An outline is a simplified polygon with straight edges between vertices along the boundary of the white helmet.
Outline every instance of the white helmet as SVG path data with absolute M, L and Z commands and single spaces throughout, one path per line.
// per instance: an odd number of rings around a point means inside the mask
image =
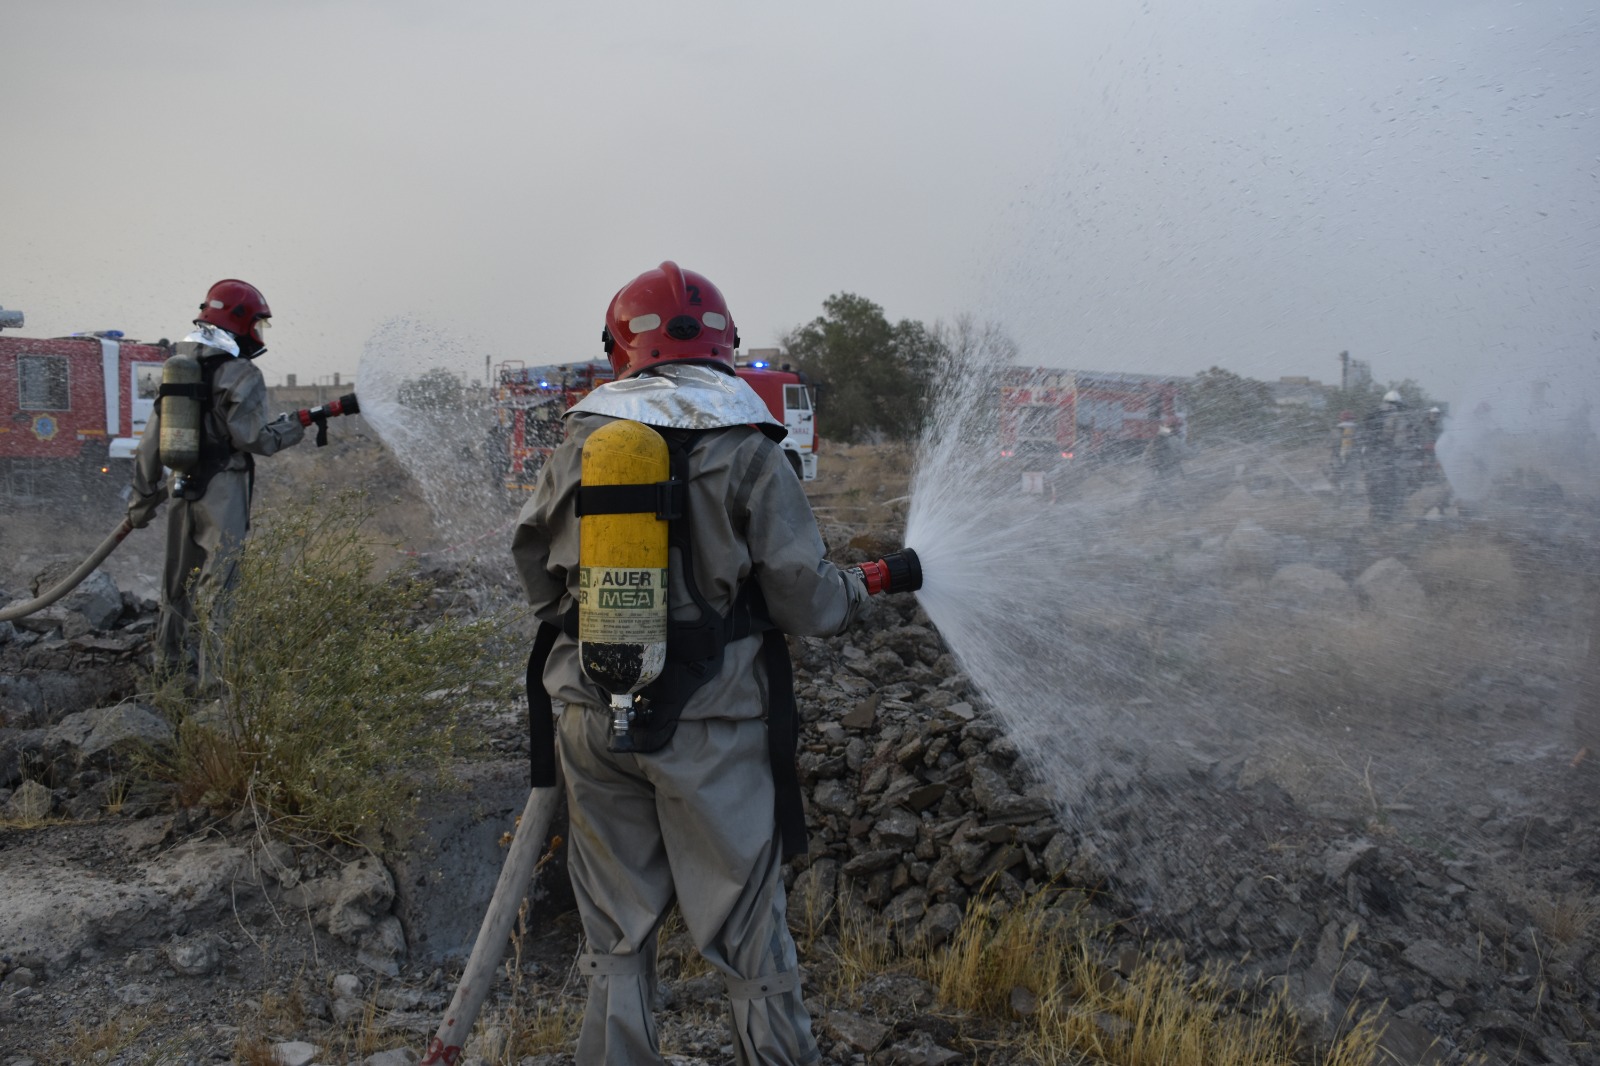
M 1384 404 L 1403 404 L 1403 398 L 1398 390 L 1390 390 L 1382 398 Z

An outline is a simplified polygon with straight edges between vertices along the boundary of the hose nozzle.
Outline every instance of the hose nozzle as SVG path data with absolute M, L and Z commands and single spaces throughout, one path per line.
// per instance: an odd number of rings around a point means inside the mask
M 315 424 L 317 428 L 316 443 L 319 448 L 327 444 L 327 421 L 331 417 L 361 413 L 356 393 L 349 393 L 334 401 L 314 408 L 302 409 L 294 416 L 307 428 Z
M 923 573 L 919 557 L 913 549 L 907 548 L 888 554 L 879 560 L 862 564 L 851 568 L 865 582 L 869 596 L 884 593 L 915 592 L 923 586 Z

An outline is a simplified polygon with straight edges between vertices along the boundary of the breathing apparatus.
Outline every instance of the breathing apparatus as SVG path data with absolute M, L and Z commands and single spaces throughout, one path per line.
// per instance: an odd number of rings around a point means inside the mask
M 180 350 L 169 356 L 164 362 L 158 400 L 160 407 L 159 451 L 162 464 L 173 472 L 172 496 L 181 498 L 200 461 L 202 419 L 210 391 L 205 382 L 200 361 L 193 353 Z
M 647 753 L 665 742 L 661 724 L 639 718 L 641 711 L 655 711 L 647 702 L 642 707 L 640 693 L 662 676 L 668 666 L 670 523 L 686 515 L 686 479 L 673 475 L 673 452 L 661 434 L 643 423 L 620 418 L 595 430 L 584 442 L 576 510 L 580 523 L 576 633 L 581 667 L 588 678 L 611 696 L 613 751 Z M 922 568 L 916 553 L 907 548 L 849 569 L 865 583 L 868 594 L 915 591 L 922 586 Z M 723 640 L 772 628 L 770 621 L 751 622 L 748 615 L 734 623 L 735 612 L 722 620 Z M 703 649 L 706 665 L 714 674 L 721 643 Z M 684 574 L 692 598 L 700 603 L 691 573 Z M 648 736 L 635 735 L 640 723 Z
M 664 497 L 654 509 L 614 513 L 595 503 L 607 494 L 617 497 L 659 485 L 669 485 L 670 459 L 667 443 L 655 430 L 639 422 L 618 419 L 595 430 L 584 443 L 581 461 L 582 483 L 592 507 L 580 507 L 580 556 L 578 614 L 580 663 L 587 677 L 611 696 L 614 750 L 631 751 L 634 694 L 659 677 L 666 663 L 668 618 L 668 519 L 674 510 Z

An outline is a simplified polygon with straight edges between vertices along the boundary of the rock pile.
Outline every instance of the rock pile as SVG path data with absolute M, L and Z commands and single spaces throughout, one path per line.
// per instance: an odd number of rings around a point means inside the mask
M 1035 892 L 1057 892 L 1055 905 L 1142 951 L 1154 940 L 1177 941 L 1193 963 L 1220 958 L 1282 985 L 1325 1039 L 1356 1009 L 1382 1012 L 1386 1046 L 1399 1062 L 1583 1063 L 1600 1049 L 1600 957 L 1592 905 L 1600 857 L 1590 806 L 1542 802 L 1508 789 L 1492 802 L 1437 815 L 1470 821 L 1477 849 L 1454 853 L 1419 828 L 1311 813 L 1239 753 L 1200 744 L 1130 746 L 1121 764 L 1079 788 L 1098 797 L 1092 823 L 1065 819 L 1063 799 L 965 677 L 913 600 L 876 602 L 851 635 L 793 641 L 803 719 L 799 772 L 807 795 L 811 853 L 788 868 L 792 914 L 818 916 L 853 908 L 877 917 L 902 946 L 945 944 L 978 894 L 1014 905 Z M 0 932 L 0 1047 L 31 1017 L 65 1017 L 83 997 L 103 993 L 126 1005 L 191 994 L 196 980 L 210 982 L 219 1042 L 261 968 L 282 979 L 283 959 L 271 947 L 286 914 L 315 928 L 334 982 L 306 991 L 306 1029 L 348 1021 L 373 981 L 382 982 L 396 1024 L 425 1035 L 451 987 L 439 963 L 464 953 L 476 922 L 430 922 L 429 870 L 442 862 L 426 841 L 397 847 L 394 860 L 272 844 L 250 824 L 202 822 L 194 812 L 157 811 L 154 801 L 122 805 L 100 842 L 65 866 L 8 859 Z M 0 806 L 13 821 L 93 818 L 112 808 L 112 783 L 130 745 L 168 743 L 170 726 L 127 695 L 147 650 L 153 605 L 118 595 L 93 616 L 76 607 L 0 634 Z M 828 1062 L 960 1062 L 947 1033 L 896 1031 L 897 1012 L 926 1013 L 929 988 L 887 975 L 857 1010 L 818 1009 Z M 503 824 L 519 806 L 520 766 L 511 762 L 469 805 L 480 824 Z M 1342 587 L 1305 567 L 1273 579 L 1282 595 L 1342 598 Z M 503 754 L 519 745 L 522 709 L 488 708 L 483 725 Z M 1359 582 L 1350 596 L 1414 596 L 1403 576 L 1389 571 Z M 715 997 L 689 979 L 668 981 L 666 1003 Z M 715 1062 L 721 1037 L 711 1029 L 683 1041 Z M 1507 880 L 1510 861 L 1552 876 Z M 492 884 L 494 844 L 479 861 Z

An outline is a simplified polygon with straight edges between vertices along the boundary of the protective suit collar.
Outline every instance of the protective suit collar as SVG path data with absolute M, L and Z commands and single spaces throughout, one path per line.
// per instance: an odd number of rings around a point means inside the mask
M 774 441 L 782 441 L 788 430 L 778 422 L 755 391 L 736 375 L 702 365 L 676 364 L 653 369 L 637 376 L 600 385 L 570 409 L 632 420 L 656 427 L 701 430 L 753 424 Z
M 199 324 L 196 329 L 184 338 L 184 342 L 202 344 L 222 351 L 236 358 L 240 356 L 240 349 L 236 338 L 225 330 L 210 324 Z

